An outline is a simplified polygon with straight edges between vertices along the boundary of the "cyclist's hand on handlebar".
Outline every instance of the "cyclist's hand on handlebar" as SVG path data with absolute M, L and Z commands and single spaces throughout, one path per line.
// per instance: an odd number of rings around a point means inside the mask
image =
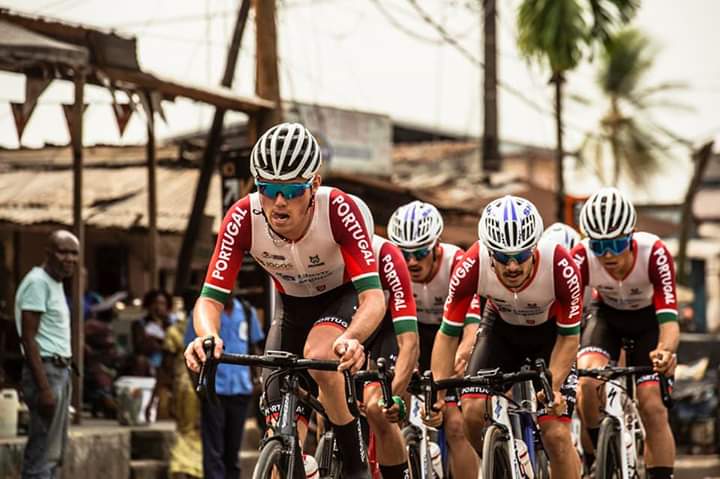
M 337 338 L 333 344 L 333 351 L 340 359 L 339 371 L 349 369 L 351 373 L 357 372 L 364 364 L 365 360 L 364 347 L 358 340 L 345 337 L 342 335 Z
M 441 426 L 443 422 L 443 415 L 445 407 L 446 407 L 444 399 L 438 399 L 433 406 L 429 412 L 429 418 L 423 405 L 421 413 L 422 415 L 423 421 L 427 426 L 437 428 Z
M 380 403 L 381 407 L 383 407 L 383 412 L 384 416 L 388 422 L 393 423 L 397 423 L 401 422 L 405 419 L 406 413 L 397 402 L 394 402 L 390 408 L 386 408 L 381 398 Z
M 186 348 L 184 355 L 187 367 L 195 373 L 199 372 L 201 364 L 205 362 L 206 356 L 203 347 L 203 342 L 208 336 L 200 337 L 193 340 Z M 223 341 L 219 336 L 215 335 L 214 338 L 215 342 L 214 357 L 219 358 L 223 350 Z
M 667 375 L 674 371 L 674 370 L 677 365 L 677 356 L 670 351 L 663 349 L 656 349 L 650 352 L 650 358 L 652 362 L 654 370 L 659 373 Z
M 556 390 L 557 391 L 553 391 L 554 395 L 554 399 L 553 403 L 547 405 L 545 408 L 548 414 L 555 416 L 561 416 L 567 412 L 567 402 L 564 396 L 561 392 Z M 538 401 L 544 404 L 546 401 L 544 391 L 539 391 L 536 396 Z

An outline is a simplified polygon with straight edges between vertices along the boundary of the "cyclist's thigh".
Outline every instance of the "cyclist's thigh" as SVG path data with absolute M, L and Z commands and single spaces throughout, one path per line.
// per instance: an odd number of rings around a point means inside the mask
M 504 371 L 512 371 L 519 367 L 520 363 L 515 356 L 515 352 L 507 340 L 505 333 L 508 325 L 495 313 L 489 313 L 486 308 L 485 317 L 481 326 L 482 329 L 487 321 L 494 325 L 483 335 L 478 335 L 476 343 L 467 365 L 466 374 L 475 375 L 479 370 L 486 369 L 500 368 Z M 462 388 L 460 392 L 463 407 L 469 411 L 481 406 L 480 402 L 488 397 L 487 388 L 476 386 Z
M 583 368 L 601 367 L 610 360 L 618 360 L 620 353 L 622 336 L 609 323 L 609 319 L 613 314 L 613 310 L 603 305 L 596 307 L 595 313 L 586 326 L 582 333 L 581 338 L 580 350 L 578 354 L 578 367 Z
M 358 299 L 356 290 L 350 282 L 326 293 L 319 297 L 314 297 L 313 300 L 319 300 L 312 316 L 304 314 L 306 320 L 313 323 L 305 341 L 304 351 L 307 357 L 331 359 L 335 358 L 332 348 L 333 341 L 347 329 L 351 322 L 358 305 Z

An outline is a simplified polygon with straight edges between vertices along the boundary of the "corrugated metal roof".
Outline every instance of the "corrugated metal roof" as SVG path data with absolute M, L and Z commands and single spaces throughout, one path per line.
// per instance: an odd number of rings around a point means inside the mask
M 66 43 L 26 29 L 21 26 L 13 24 L 8 21 L 0 19 L 0 58 L 9 63 L 17 62 L 25 64 L 33 64 L 37 62 L 57 62 L 73 66 L 88 64 L 89 54 L 87 48 Z
M 148 224 L 147 207 L 147 169 L 142 167 L 130 167 L 117 169 L 85 168 L 83 178 L 83 216 L 87 225 L 103 228 L 117 228 L 126 229 L 136 227 L 146 228 Z M 0 175 L 0 220 L 25 225 L 48 222 L 72 225 L 72 170 L 39 172 L 24 170 L 6 172 Z M 184 232 L 191 209 L 199 170 L 158 167 L 157 172 L 158 212 L 158 230 L 165 232 Z M 216 217 L 216 225 L 220 215 L 221 205 L 219 177 L 215 176 L 212 181 L 205 211 L 207 215 Z

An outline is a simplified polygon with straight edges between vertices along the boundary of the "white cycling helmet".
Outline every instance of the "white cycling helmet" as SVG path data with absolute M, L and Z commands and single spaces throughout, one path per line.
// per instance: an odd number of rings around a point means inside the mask
M 505 253 L 514 253 L 534 247 L 538 242 L 543 232 L 543 221 L 536 207 L 529 201 L 523 198 L 508 195 L 493 201 L 485 207 L 478 225 L 478 234 L 480 239 L 489 250 Z
M 414 201 L 395 209 L 388 223 L 387 232 L 389 240 L 401 249 L 408 250 L 413 250 L 432 246 L 436 243 L 442 233 L 444 225 L 440 212 L 433 205 L 419 201 Z
M 542 236 L 544 240 L 546 238 L 554 243 L 562 246 L 569 251 L 580 241 L 580 235 L 575 229 L 568 225 L 563 223 L 557 222 L 546 228 Z
M 631 202 L 616 188 L 606 187 L 598 191 L 589 198 L 582 207 L 580 214 L 580 225 L 585 234 L 592 239 L 609 239 L 630 234 L 634 230 L 636 223 L 636 211 Z
M 369 207 L 364 200 L 353 194 L 348 194 L 352 198 L 359 209 L 363 218 L 366 228 L 371 237 L 373 236 L 374 232 L 374 219 L 371 211 Z
M 307 128 L 298 123 L 289 123 L 285 122 L 274 126 L 265 132 L 256 143 L 252 151 L 250 161 L 250 171 L 254 178 L 274 181 L 289 180 L 300 178 L 309 180 L 316 174 L 322 163 L 321 149 L 317 141 Z

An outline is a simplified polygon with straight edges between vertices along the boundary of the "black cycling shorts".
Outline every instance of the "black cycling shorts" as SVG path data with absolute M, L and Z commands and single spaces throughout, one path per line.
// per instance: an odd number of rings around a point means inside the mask
M 347 329 L 357 308 L 358 302 L 357 293 L 351 282 L 317 296 L 309 297 L 296 297 L 280 294 L 282 305 L 272 322 L 268 333 L 265 351 L 276 350 L 292 353 L 302 357 L 306 340 L 312 328 L 320 326 L 336 327 L 343 330 Z M 278 380 L 273 380 L 267 387 L 267 401 L 269 410 L 265 411 L 266 416 L 279 414 L 281 398 Z M 304 375 L 306 386 L 315 396 L 318 392 L 317 385 L 308 373 Z M 312 412 L 301 404 L 298 408 L 298 414 L 307 420 Z M 263 370 L 263 379 L 267 378 L 271 370 Z
M 649 355 L 657 346 L 659 335 L 659 325 L 657 321 L 654 306 L 650 306 L 637 310 L 620 310 L 612 308 L 602 303 L 597 303 L 593 309 L 592 317 L 583 331 L 579 356 L 587 354 L 599 354 L 610 360 L 618 361 L 624 340 L 632 340 L 634 344 L 632 350 L 626 353 L 626 366 L 653 366 Z M 637 385 L 650 381 L 658 381 L 657 374 L 638 376 L 636 380 Z
M 380 358 L 385 358 L 389 367 L 394 365 L 398 355 L 399 349 L 397 339 L 393 326 L 392 317 L 387 312 L 380 325 L 364 344 L 368 364 Z
M 490 308 L 486 308 L 483 319 L 477 333 L 476 343 L 466 369 L 466 375 L 476 374 L 479 370 L 499 368 L 506 373 L 517 372 L 529 361 L 542 358 L 549 367 L 551 354 L 557 339 L 557 326 L 555 320 L 551 319 L 537 326 L 518 326 L 510 324 L 500 318 L 497 312 Z M 577 374 L 574 364 L 572 369 L 561 388 L 561 392 L 567 401 L 568 407 L 566 412 L 560 419 L 565 422 L 570 420 L 576 400 Z M 475 397 L 486 398 L 489 392 L 483 387 L 471 387 L 461 389 L 461 399 Z M 548 416 L 540 411 L 539 416 Z

